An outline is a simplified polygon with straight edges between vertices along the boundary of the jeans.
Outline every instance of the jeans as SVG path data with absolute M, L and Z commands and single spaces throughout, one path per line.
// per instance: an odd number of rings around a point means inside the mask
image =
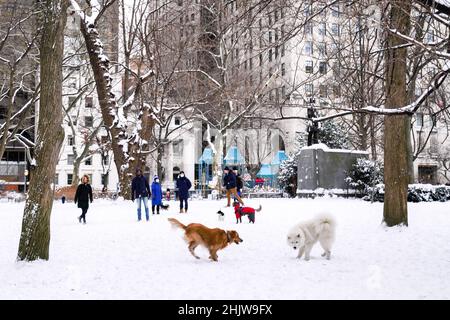
M 145 209 L 146 219 L 148 222 L 149 218 L 149 214 L 148 201 L 148 197 L 139 197 L 134 201 L 136 201 L 137 207 L 138 221 L 142 220 L 141 219 L 141 199 L 144 204 Z
M 188 208 L 188 201 L 187 197 L 186 199 L 181 199 L 180 197 L 180 210 L 184 209 L 183 208 L 183 201 L 184 203 L 184 207 L 187 212 Z

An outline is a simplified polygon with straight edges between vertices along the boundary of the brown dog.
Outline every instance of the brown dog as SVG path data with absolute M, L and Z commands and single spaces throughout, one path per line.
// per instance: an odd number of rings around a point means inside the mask
M 203 245 L 209 250 L 210 256 L 209 258 L 215 261 L 218 261 L 217 251 L 223 249 L 233 242 L 237 244 L 244 241 L 239 236 L 237 232 L 233 230 L 231 231 L 227 231 L 217 228 L 212 229 L 197 223 L 192 223 L 188 225 L 184 225 L 174 218 L 168 218 L 169 222 L 175 227 L 178 227 L 185 230 L 185 239 L 188 244 L 189 251 L 195 258 L 200 259 L 194 252 L 195 248 L 199 245 Z

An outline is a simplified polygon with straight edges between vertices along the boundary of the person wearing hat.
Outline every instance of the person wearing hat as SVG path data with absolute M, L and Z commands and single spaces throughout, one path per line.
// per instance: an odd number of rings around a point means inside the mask
M 132 181 L 132 201 L 136 201 L 137 207 L 138 221 L 141 221 L 141 200 L 144 204 L 146 217 L 147 222 L 149 219 L 148 198 L 151 193 L 149 184 L 146 178 L 142 175 L 142 171 L 140 169 L 136 169 L 136 175 Z
M 226 167 L 225 166 L 224 171 L 225 174 L 223 179 L 225 188 L 226 188 L 227 203 L 227 207 L 230 207 L 231 197 L 232 193 L 237 200 L 238 201 L 243 205 L 244 205 L 243 201 L 237 193 L 237 183 L 236 176 L 233 171 L 228 168 L 230 167 Z
M 188 207 L 189 189 L 190 189 L 192 185 L 190 181 L 187 177 L 185 177 L 184 171 L 181 171 L 179 176 L 178 177 L 176 182 L 176 186 L 178 190 L 178 195 L 180 202 L 180 213 L 184 213 L 183 212 L 187 213 Z
M 157 214 L 160 214 L 160 208 L 162 204 L 162 190 L 159 178 L 156 174 L 153 179 L 153 182 L 151 187 L 152 195 L 152 214 L 155 214 L 155 205 L 157 210 Z

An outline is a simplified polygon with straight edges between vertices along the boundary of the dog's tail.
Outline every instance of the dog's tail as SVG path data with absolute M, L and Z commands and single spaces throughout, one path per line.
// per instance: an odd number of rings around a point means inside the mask
M 336 224 L 335 220 L 332 215 L 326 214 L 322 214 L 317 217 L 320 225 L 320 229 L 324 231 L 334 231 Z
M 187 227 L 176 219 L 174 218 L 168 218 L 168 220 L 172 225 L 172 227 L 176 227 L 186 230 Z
M 260 204 L 259 207 L 256 209 L 255 210 L 256 212 L 260 212 L 262 210 L 262 206 Z

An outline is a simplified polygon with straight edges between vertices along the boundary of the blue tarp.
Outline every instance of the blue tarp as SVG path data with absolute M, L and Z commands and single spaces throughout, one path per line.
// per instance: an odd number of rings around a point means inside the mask
M 272 173 L 271 166 L 272 165 L 266 164 L 262 164 L 261 168 L 257 174 L 257 177 L 267 178 L 271 178 L 275 175 Z
M 229 149 L 225 158 L 224 159 L 224 164 L 228 164 L 226 165 L 233 164 L 244 164 L 245 162 L 238 149 L 236 146 L 234 146 Z
M 213 163 L 213 156 L 212 149 L 210 148 L 205 148 L 202 155 L 199 160 L 199 164 L 200 163 L 208 164 L 209 165 Z
M 277 153 L 273 159 L 270 165 L 279 166 L 283 161 L 288 159 L 288 157 L 285 152 L 286 151 L 281 150 L 277 152 Z

